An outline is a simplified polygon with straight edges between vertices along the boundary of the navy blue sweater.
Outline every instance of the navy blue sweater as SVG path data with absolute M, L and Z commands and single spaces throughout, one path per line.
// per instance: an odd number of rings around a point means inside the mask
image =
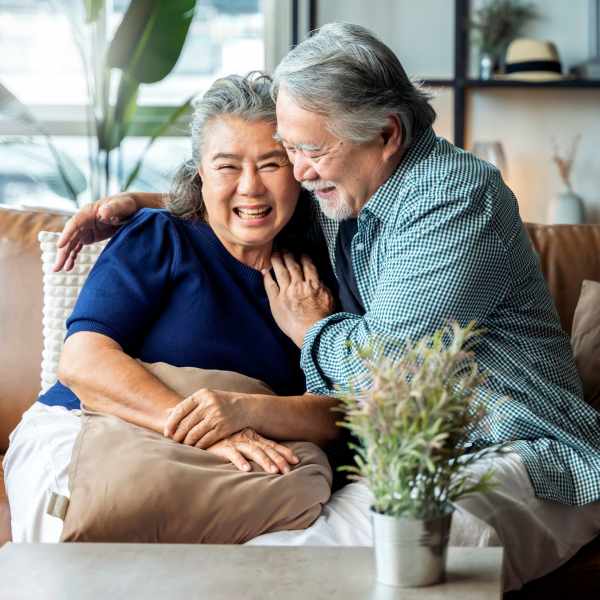
M 90 331 L 104 334 L 119 343 L 127 354 L 147 362 L 163 361 L 173 365 L 235 371 L 265 381 L 279 395 L 302 394 L 305 389 L 305 380 L 299 365 L 299 349 L 278 327 L 272 317 L 260 272 L 241 263 L 230 254 L 206 224 L 181 220 L 164 211 L 144 209 L 116 234 L 102 253 L 84 285 L 73 312 L 67 322 L 67 337 L 78 331 Z M 48 405 L 62 405 L 71 409 L 80 407 L 80 401 L 70 389 L 58 383 L 38 399 Z

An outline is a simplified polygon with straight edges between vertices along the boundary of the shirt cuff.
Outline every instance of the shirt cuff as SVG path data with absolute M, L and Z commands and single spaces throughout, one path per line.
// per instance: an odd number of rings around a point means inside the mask
M 122 338 L 122 337 L 111 328 L 97 321 L 86 319 L 78 319 L 70 324 L 66 332 L 65 340 L 75 333 L 83 331 L 98 333 L 107 336 L 117 343 L 123 348 L 126 342 Z
M 335 384 L 325 373 L 323 367 L 330 367 L 334 370 L 339 356 L 328 356 L 326 365 L 323 358 L 324 365 L 319 364 L 319 351 L 323 332 L 327 327 L 348 319 L 356 319 L 357 315 L 350 313 L 341 312 L 329 316 L 317 322 L 306 332 L 301 351 L 300 365 L 305 374 L 307 390 L 314 394 L 330 395 L 335 392 Z M 340 348 L 340 353 L 343 353 L 344 348 Z

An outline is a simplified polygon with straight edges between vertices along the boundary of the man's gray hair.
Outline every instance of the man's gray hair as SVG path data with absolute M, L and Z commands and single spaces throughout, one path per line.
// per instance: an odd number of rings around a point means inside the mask
M 345 23 L 332 23 L 323 26 L 313 35 L 291 50 L 275 70 L 272 93 L 275 100 L 281 86 L 301 108 L 328 117 L 328 130 L 338 137 L 359 143 L 373 140 L 387 123 L 389 115 L 396 114 L 402 125 L 404 147 L 434 122 L 436 114 L 429 102 L 430 96 L 411 81 L 393 51 L 366 29 L 357 25 Z
M 201 99 L 195 102 L 191 125 L 192 158 L 181 165 L 174 178 L 171 191 L 165 204 L 169 211 L 183 218 L 205 218 L 205 209 L 202 197 L 202 185 L 198 170 L 201 160 L 208 125 L 216 118 L 227 115 L 236 116 L 248 121 L 276 123 L 275 104 L 270 93 L 272 81 L 268 75 L 255 71 L 245 76 L 232 75 L 216 80 Z

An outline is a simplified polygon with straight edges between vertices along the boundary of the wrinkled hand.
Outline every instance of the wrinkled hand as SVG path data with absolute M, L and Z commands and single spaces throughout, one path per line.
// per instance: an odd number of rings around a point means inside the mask
M 63 267 L 67 272 L 73 268 L 75 260 L 83 245 L 94 243 L 111 237 L 126 220 L 138 210 L 136 202 L 132 195 L 125 192 L 104 198 L 82 208 L 67 221 L 57 244 L 58 251 L 56 260 L 53 266 L 53 271 L 60 271 Z
M 171 410 L 167 418 L 164 429 L 164 435 L 180 443 L 205 449 L 223 439 L 241 430 L 249 424 L 249 416 L 245 401 L 249 395 L 243 394 L 202 388 L 183 400 Z
M 333 312 L 334 304 L 333 296 L 326 286 L 320 281 L 316 268 L 308 257 L 303 256 L 300 265 L 288 252 L 281 256 L 275 252 L 271 258 L 272 267 L 276 277 L 276 282 L 268 270 L 263 271 L 264 283 L 273 316 L 276 322 L 283 332 L 295 342 L 297 346 L 301 347 L 307 330 L 315 323 Z
M 227 459 L 242 471 L 249 471 L 251 466 L 246 459 L 254 461 L 266 472 L 273 473 L 286 473 L 290 471 L 290 466 L 298 464 L 299 460 L 292 450 L 271 440 L 264 438 L 250 428 L 246 428 L 208 447 L 207 451 Z

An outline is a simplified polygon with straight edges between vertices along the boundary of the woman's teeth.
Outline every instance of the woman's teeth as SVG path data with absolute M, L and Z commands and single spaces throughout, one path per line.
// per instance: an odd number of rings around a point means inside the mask
M 268 207 L 257 209 L 241 208 L 240 207 L 233 209 L 239 217 L 243 219 L 252 219 L 261 218 L 265 216 L 272 211 L 271 207 Z

